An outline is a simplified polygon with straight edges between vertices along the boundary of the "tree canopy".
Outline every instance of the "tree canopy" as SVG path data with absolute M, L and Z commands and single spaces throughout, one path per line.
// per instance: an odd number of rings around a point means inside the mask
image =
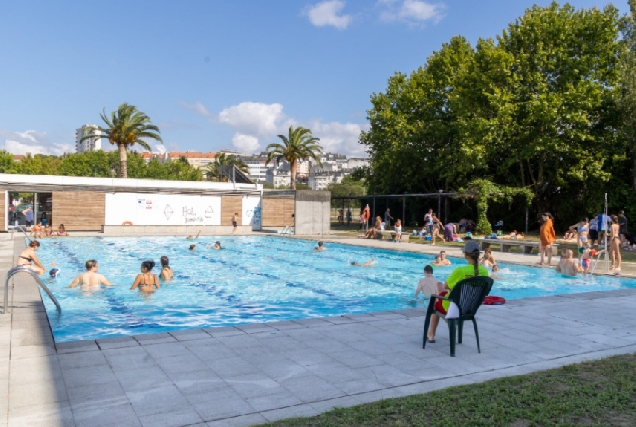
M 503 188 L 528 189 L 533 195 L 533 208 L 538 211 L 549 210 L 565 218 L 600 208 L 603 192 L 613 190 L 615 199 L 624 203 L 625 181 L 632 185 L 632 179 L 624 173 L 636 164 L 636 132 L 623 126 L 624 134 L 633 135 L 630 143 L 620 135 L 622 109 L 618 90 L 623 87 L 623 104 L 632 109 L 628 114 L 634 122 L 631 129 L 636 129 L 636 90 L 624 84 L 626 69 L 631 73 L 632 85 L 636 89 L 635 59 L 623 60 L 625 51 L 636 52 L 636 40 L 633 36 L 636 20 L 630 17 L 620 18 L 616 7 L 580 9 L 554 2 L 547 7 L 533 6 L 494 39 L 479 39 L 473 47 L 461 36 L 454 37 L 429 57 L 424 65 L 409 75 L 398 73 L 390 77 L 385 92 L 372 94 L 368 117 L 371 129 L 361 134 L 360 141 L 370 152 L 372 171 L 368 176 L 369 193 L 384 193 L 458 191 L 481 179 Z M 619 37 L 622 28 L 624 41 Z
M 60 156 L 51 156 L 37 154 L 33 156 L 27 156 L 20 161 L 13 161 L 13 155 L 5 151 L 0 151 L 0 173 L 13 173 L 35 175 L 60 175 L 71 176 L 104 177 L 110 178 L 119 176 L 120 159 L 117 151 L 106 152 L 99 150 L 90 152 L 65 154 Z M 196 181 L 202 180 L 202 171 L 189 164 L 180 160 L 161 162 L 154 158 L 147 163 L 136 151 L 128 153 L 128 175 L 132 178 L 141 178 L 171 180 Z
M 161 142 L 160 132 L 158 127 L 152 124 L 150 118 L 144 113 L 138 110 L 135 106 L 123 103 L 116 110 L 112 112 L 110 118 L 106 114 L 104 109 L 101 117 L 107 127 L 97 126 L 97 128 L 100 133 L 98 137 L 108 139 L 110 143 L 118 147 L 120 158 L 119 176 L 122 178 L 127 178 L 127 150 L 135 144 L 138 144 L 147 150 L 151 150 L 149 146 L 143 139 L 154 139 Z M 87 134 L 81 138 L 81 141 L 94 138 L 96 137 L 91 134 Z
M 296 189 L 296 178 L 297 162 L 300 160 L 313 159 L 320 165 L 320 160 L 317 156 L 322 149 L 318 142 L 321 139 L 313 137 L 311 130 L 300 126 L 294 128 L 290 125 L 287 136 L 283 135 L 278 135 L 282 142 L 269 144 L 266 148 L 268 155 L 266 165 L 274 160 L 278 166 L 283 159 L 290 163 L 291 181 L 291 189 Z

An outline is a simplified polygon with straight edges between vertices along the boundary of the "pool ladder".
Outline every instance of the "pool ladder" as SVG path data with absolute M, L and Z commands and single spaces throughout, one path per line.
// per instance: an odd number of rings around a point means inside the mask
M 607 251 L 603 249 L 604 250 L 598 251 L 598 252 L 595 257 L 597 259 L 595 259 L 592 267 L 590 273 L 593 275 L 598 263 L 601 259 L 601 256 L 604 255 L 606 260 L 607 258 Z
M 55 297 L 51 292 L 48 287 L 44 284 L 40 278 L 32 269 L 27 266 L 16 266 L 8 271 L 6 280 L 5 284 L 4 299 L 3 314 L 8 314 L 8 297 L 9 281 L 14 275 L 18 273 L 25 272 L 31 275 L 52 301 L 56 306 L 58 313 L 61 314 L 61 307 L 59 303 Z
M 292 226 L 286 225 L 280 233 L 281 234 L 286 234 L 293 235 L 294 233 L 294 227 Z

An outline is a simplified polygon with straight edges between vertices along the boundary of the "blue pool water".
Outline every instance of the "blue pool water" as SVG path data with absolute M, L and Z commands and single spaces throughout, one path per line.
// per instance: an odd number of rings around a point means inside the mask
M 382 311 L 427 306 L 423 298 L 414 299 L 413 294 L 424 267 L 434 256 L 327 243 L 325 252 L 314 252 L 315 242 L 285 238 L 255 236 L 218 237 L 225 249 L 218 251 L 204 249 L 206 244 L 213 243 L 217 238 L 202 238 L 197 241 L 198 249 L 193 252 L 187 249 L 191 242 L 181 238 L 60 238 L 43 240 L 38 255 L 46 267 L 53 261 L 62 269 L 59 279 L 44 279 L 61 304 L 63 312 L 58 318 L 54 305 L 43 295 L 55 339 L 59 342 L 198 328 Z M 636 280 L 606 277 L 564 278 L 552 270 L 501 264 L 502 270 L 492 293 L 510 299 L 636 287 Z M 161 283 L 161 290 L 149 295 L 129 290 L 143 260 L 151 259 L 158 263 L 161 255 L 168 255 L 175 274 L 173 281 Z M 101 273 L 117 286 L 90 294 L 66 287 L 83 269 L 87 259 L 98 259 Z M 361 263 L 374 257 L 377 261 L 372 268 L 351 267 L 352 260 Z M 453 267 L 435 268 L 435 276 L 443 282 Z M 465 264 L 465 260 L 451 259 L 455 265 Z

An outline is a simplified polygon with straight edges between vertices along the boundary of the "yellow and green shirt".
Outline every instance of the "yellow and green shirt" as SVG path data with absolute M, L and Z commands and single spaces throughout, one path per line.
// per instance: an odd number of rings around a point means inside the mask
M 457 267 L 453 271 L 446 280 L 446 285 L 447 283 L 449 289 L 449 293 L 454 288 L 456 284 L 462 280 L 475 276 L 474 271 L 474 265 L 469 265 Z M 480 276 L 488 276 L 489 274 L 487 269 L 481 265 L 479 265 L 478 270 Z M 451 303 L 448 301 L 442 301 L 442 305 L 446 311 Z

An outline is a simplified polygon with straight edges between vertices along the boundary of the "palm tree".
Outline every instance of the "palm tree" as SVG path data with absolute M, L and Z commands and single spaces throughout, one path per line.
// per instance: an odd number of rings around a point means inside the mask
M 219 153 L 216 157 L 214 162 L 209 163 L 206 168 L 205 174 L 208 180 L 213 181 L 221 181 L 222 179 L 221 173 L 219 171 L 219 166 L 229 165 L 232 164 L 238 169 L 248 175 L 249 169 L 247 165 L 241 159 L 234 155 L 228 155 L 225 153 Z
M 299 160 L 314 159 L 320 166 L 321 163 L 317 155 L 323 148 L 316 142 L 321 139 L 313 137 L 311 130 L 300 126 L 295 129 L 291 125 L 288 132 L 288 136 L 280 135 L 276 135 L 282 140 L 282 144 L 277 143 L 267 145 L 266 150 L 268 153 L 266 165 L 275 159 L 277 167 L 283 158 L 290 164 L 291 180 L 291 189 L 296 190 L 296 177 L 297 163 Z
M 135 106 L 124 103 L 119 106 L 117 110 L 112 112 L 109 119 L 104 110 L 101 116 L 107 127 L 97 126 L 97 130 L 102 133 L 97 136 L 93 133 L 83 136 L 80 141 L 97 137 L 108 139 L 111 144 L 117 145 L 120 157 L 120 178 L 127 178 L 127 153 L 128 147 L 137 143 L 145 149 L 150 151 L 150 147 L 142 138 L 151 138 L 161 142 L 160 132 L 158 127 L 152 124 L 149 117 L 144 113 L 138 110 Z

